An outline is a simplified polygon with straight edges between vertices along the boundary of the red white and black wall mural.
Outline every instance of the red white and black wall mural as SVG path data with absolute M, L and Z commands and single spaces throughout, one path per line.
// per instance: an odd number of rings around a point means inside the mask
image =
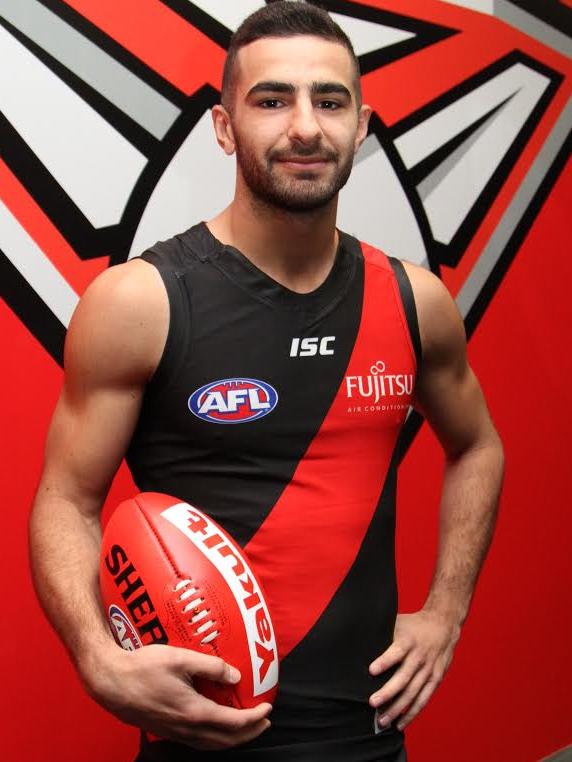
M 320 0 L 352 40 L 361 65 L 364 100 L 375 109 L 369 131 L 339 202 L 339 226 L 391 254 L 427 267 L 440 276 L 454 296 L 465 321 L 472 365 L 480 378 L 507 450 L 507 481 L 497 533 L 454 664 L 432 703 L 409 729 L 411 760 L 535 760 L 572 741 L 569 645 L 571 641 L 568 456 L 570 389 L 572 179 L 569 166 L 572 120 L 572 2 L 568 0 L 363 0 Z M 214 139 L 209 110 L 218 101 L 225 51 L 234 28 L 263 2 L 255 0 L 0 0 L 0 283 L 3 300 L 0 311 L 4 365 L 1 401 L 6 530 L 2 533 L 5 612 L 2 645 L 5 660 L 3 757 L 24 760 L 128 760 L 134 756 L 138 733 L 114 720 L 85 696 L 61 646 L 41 614 L 31 587 L 26 548 L 26 519 L 40 471 L 44 436 L 61 384 L 64 334 L 79 297 L 96 274 L 211 216 L 230 201 L 234 186 L 234 160 L 224 156 Z M 402 610 L 420 607 L 429 582 L 435 549 L 441 457 L 433 437 L 415 416 L 410 417 L 400 480 L 398 555 Z M 112 489 L 105 511 L 135 490 L 123 466 Z

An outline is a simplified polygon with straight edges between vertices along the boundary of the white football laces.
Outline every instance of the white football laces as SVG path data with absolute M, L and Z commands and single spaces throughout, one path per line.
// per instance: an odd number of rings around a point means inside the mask
M 184 588 L 188 588 L 179 596 L 179 601 L 183 602 L 190 598 L 193 598 L 181 609 L 185 614 L 190 611 L 195 611 L 195 615 L 188 620 L 189 624 L 195 625 L 206 617 L 210 611 L 202 606 L 204 603 L 204 598 L 200 597 L 199 590 L 193 584 L 191 579 L 183 579 L 177 583 L 174 589 L 176 593 Z M 212 641 L 219 635 L 219 631 L 213 628 L 216 624 L 215 620 L 209 619 L 203 622 L 196 628 L 194 633 L 197 637 L 202 634 L 209 632 L 199 641 L 203 645 Z

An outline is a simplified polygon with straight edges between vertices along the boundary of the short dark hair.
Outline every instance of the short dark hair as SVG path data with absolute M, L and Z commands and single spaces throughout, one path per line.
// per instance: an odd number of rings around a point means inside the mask
M 225 108 L 230 108 L 230 95 L 234 83 L 236 67 L 236 59 L 240 49 L 256 40 L 267 37 L 289 37 L 301 35 L 312 35 L 341 44 L 348 50 L 355 69 L 354 83 L 358 109 L 361 105 L 362 100 L 359 63 L 351 42 L 347 35 L 325 10 L 309 3 L 290 0 L 279 0 L 263 7 L 247 17 L 231 37 L 223 72 L 221 100 Z

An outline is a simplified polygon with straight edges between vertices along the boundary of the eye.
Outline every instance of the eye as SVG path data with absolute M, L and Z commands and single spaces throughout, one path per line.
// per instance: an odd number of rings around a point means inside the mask
M 319 108 L 325 110 L 336 110 L 341 108 L 341 104 L 335 101 L 329 100 L 319 101 Z
M 280 107 L 284 104 L 279 99 L 274 98 L 270 99 L 266 99 L 262 101 L 258 104 L 261 108 L 266 109 L 275 109 Z

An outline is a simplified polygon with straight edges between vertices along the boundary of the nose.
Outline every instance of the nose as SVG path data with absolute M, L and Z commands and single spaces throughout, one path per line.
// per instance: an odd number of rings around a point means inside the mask
M 308 144 L 314 143 L 320 138 L 322 131 L 314 110 L 314 104 L 309 100 L 305 100 L 297 102 L 291 113 L 291 121 L 288 130 L 288 138 L 293 142 L 297 141 L 301 143 Z

